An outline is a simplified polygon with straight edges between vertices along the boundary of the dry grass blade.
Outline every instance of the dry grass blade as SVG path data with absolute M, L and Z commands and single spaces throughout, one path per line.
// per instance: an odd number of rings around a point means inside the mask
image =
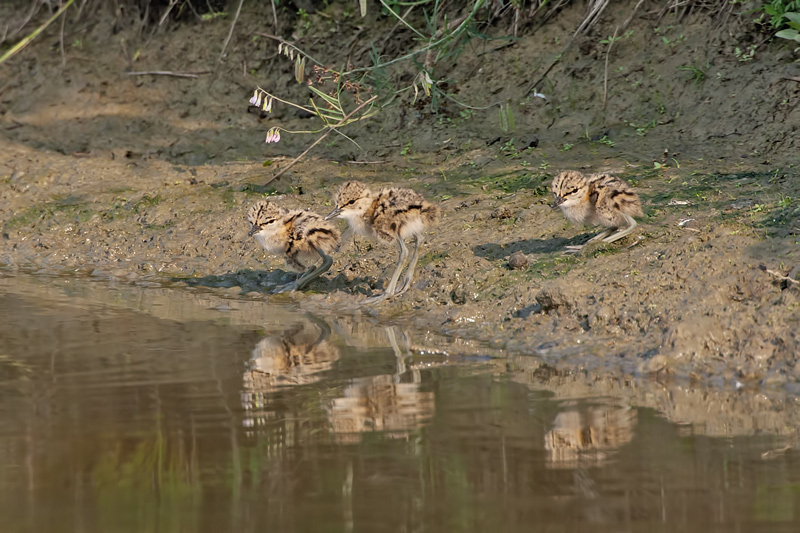
M 536 89 L 549 73 L 552 69 L 571 48 L 575 41 L 577 36 L 591 28 L 597 21 L 600 15 L 608 4 L 610 0 L 596 0 L 591 5 L 589 12 L 578 27 L 569 41 L 560 54 L 558 54 L 545 71 L 540 75 L 538 79 L 528 86 L 525 92 L 527 94 Z M 549 12 L 545 19 L 549 17 Z M 551 12 L 556 9 L 555 6 Z M 559 4 L 556 7 L 563 5 Z
M 591 7 L 590 11 L 576 31 L 574 36 L 587 31 L 596 24 L 600 16 L 609 3 L 609 0 L 595 0 Z
M 59 10 L 44 23 L 14 46 L 3 54 L 0 58 L 0 64 L 2 64 L 24 48 L 31 42 L 74 3 L 74 0 L 68 0 Z
M 610 52 L 613 45 L 616 40 L 618 33 L 619 27 L 616 27 L 613 35 L 609 42 L 605 58 L 604 73 L 603 97 L 602 102 L 602 108 L 605 110 L 607 102 L 608 86 L 608 68 Z
M 240 0 L 233 20 L 230 27 L 228 34 L 224 43 L 214 71 L 216 73 L 223 58 L 228 45 L 231 39 L 236 25 L 241 12 L 242 7 L 244 0 Z

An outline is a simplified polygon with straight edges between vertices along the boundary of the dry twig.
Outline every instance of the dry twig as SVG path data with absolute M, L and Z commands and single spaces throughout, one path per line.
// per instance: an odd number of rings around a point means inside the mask
M 759 269 L 767 273 L 780 280 L 789 282 L 796 285 L 800 285 L 800 281 L 794 279 L 783 275 L 773 270 L 769 269 L 764 265 L 759 265 Z
M 154 75 L 158 75 L 178 77 L 185 78 L 198 78 L 200 74 L 206 74 L 212 71 L 203 71 L 195 73 L 180 72 L 166 71 L 141 71 L 139 72 L 131 72 L 125 73 L 129 76 Z

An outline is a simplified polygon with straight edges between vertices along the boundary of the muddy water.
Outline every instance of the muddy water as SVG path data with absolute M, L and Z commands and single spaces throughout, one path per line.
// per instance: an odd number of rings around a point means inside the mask
M 185 289 L 145 288 L 58 278 L 0 277 L 0 510 L 4 531 L 528 531 L 760 531 L 770 525 L 800 524 L 800 463 L 788 437 L 765 433 L 735 438 L 705 437 L 701 427 L 672 424 L 654 410 L 636 408 L 607 397 L 570 397 L 510 378 L 508 356 L 446 339 L 341 317 L 312 316 L 263 301 L 226 300 Z

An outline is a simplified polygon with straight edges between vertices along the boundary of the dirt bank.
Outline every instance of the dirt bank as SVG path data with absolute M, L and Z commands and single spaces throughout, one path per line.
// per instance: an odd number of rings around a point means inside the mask
M 309 121 L 282 107 L 268 120 L 248 111 L 247 100 L 256 84 L 299 95 L 290 64 L 275 56 L 274 42 L 256 38 L 271 14 L 245 10 L 216 77 L 126 76 L 125 70 L 205 71 L 214 67 L 230 23 L 224 20 L 178 25 L 144 40 L 130 27 L 116 28 L 109 17 L 75 26 L 68 36 L 65 67 L 53 37 L 39 40 L 2 68 L 0 112 L 0 224 L 0 263 L 10 268 L 121 279 L 132 283 L 203 286 L 245 298 L 295 300 L 307 310 L 368 314 L 490 342 L 517 352 L 536 353 L 558 363 L 638 374 L 688 377 L 723 386 L 776 388 L 797 393 L 800 286 L 778 275 L 799 279 L 800 159 L 798 64 L 789 44 L 765 42 L 745 18 L 720 20 L 706 12 L 664 13 L 646 1 L 610 53 L 602 40 L 623 24 L 637 2 L 619 2 L 588 34 L 580 36 L 536 88 L 547 100 L 529 95 L 528 89 L 562 51 L 585 14 L 585 5 L 570 5 L 539 29 L 523 28 L 512 46 L 481 40 L 437 72 L 460 100 L 476 106 L 507 100 L 515 111 L 516 131 L 502 132 L 497 109 L 468 111 L 449 101 L 436 114 L 404 97 L 382 115 L 347 131 L 365 153 L 343 139 L 324 143 L 309 157 L 267 188 L 262 183 L 311 142 L 310 136 L 285 136 L 278 145 L 263 144 L 265 129 L 276 123 L 305 130 Z M 274 194 L 287 206 L 329 211 L 331 189 L 351 178 L 413 187 L 441 205 L 444 219 L 427 241 L 414 287 L 398 301 L 365 309 L 359 301 L 382 287 L 395 262 L 394 248 L 357 241 L 338 254 L 330 273 L 301 294 L 273 296 L 270 289 L 290 279 L 281 262 L 265 256 L 246 235 L 245 209 L 265 194 Z M 590 248 L 577 258 L 563 255 L 564 245 L 583 242 L 591 235 L 549 208 L 548 182 L 562 168 L 612 171 L 633 183 L 644 201 L 646 214 L 635 234 L 613 245 Z M 310 16 L 312 32 L 294 29 L 294 38 L 318 56 L 341 62 L 343 34 L 363 45 L 395 24 L 374 13 L 366 30 L 357 16 L 332 9 Z M 511 271 L 507 261 L 513 252 L 523 252 L 530 266 Z

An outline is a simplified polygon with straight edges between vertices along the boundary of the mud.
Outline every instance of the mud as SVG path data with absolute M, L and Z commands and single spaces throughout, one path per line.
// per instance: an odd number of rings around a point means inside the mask
M 255 6 L 244 13 L 217 75 L 201 74 L 198 79 L 126 75 L 126 69 L 202 72 L 214 67 L 230 23 L 224 20 L 178 25 L 143 39 L 134 27 L 113 27 L 112 16 L 74 24 L 68 33 L 65 66 L 55 36 L 46 36 L 4 66 L 0 86 L 0 263 L 9 269 L 120 280 L 135 284 L 206 288 L 222 296 L 268 302 L 294 302 L 302 309 L 418 326 L 464 338 L 487 341 L 512 353 L 537 353 L 556 367 L 660 380 L 688 380 L 713 387 L 798 393 L 800 300 L 798 238 L 800 231 L 800 135 L 800 83 L 796 83 L 797 57 L 787 43 L 765 42 L 744 17 L 721 20 L 702 10 L 683 17 L 646 3 L 609 54 L 607 98 L 603 101 L 607 45 L 599 43 L 630 15 L 634 1 L 610 8 L 588 35 L 580 36 L 537 88 L 547 100 L 527 95 L 529 86 L 565 48 L 586 7 L 573 4 L 536 32 L 523 28 L 519 40 L 507 48 L 486 40 L 465 48 L 456 62 L 437 71 L 461 101 L 477 106 L 508 100 L 515 111 L 516 131 L 502 132 L 496 109 L 468 111 L 446 101 L 435 115 L 406 96 L 375 119 L 347 130 L 364 152 L 341 138 L 322 143 L 311 155 L 266 188 L 263 184 L 311 142 L 313 137 L 287 134 L 277 145 L 264 145 L 263 137 L 272 120 L 291 129 L 309 129 L 308 121 L 279 106 L 268 120 L 247 111 L 247 100 L 257 84 L 303 99 L 289 63 L 275 56 L 274 42 L 258 37 L 270 15 Z M 331 189 L 354 177 L 371 183 L 411 186 L 442 206 L 443 220 L 427 240 L 413 288 L 396 301 L 369 308 L 360 305 L 365 296 L 381 290 L 397 259 L 394 248 L 358 240 L 337 254 L 332 270 L 302 294 L 271 295 L 272 288 L 293 278 L 278 260 L 264 255 L 247 235 L 246 208 L 267 193 L 288 206 L 329 211 Z M 591 247 L 578 257 L 564 256 L 564 245 L 586 242 L 592 229 L 574 227 L 549 206 L 549 180 L 562 167 L 613 172 L 630 181 L 643 199 L 646 214 L 634 235 L 612 245 Z M 311 16 L 313 32 L 296 25 L 292 37 L 316 55 L 340 63 L 344 49 L 359 61 L 358 46 L 393 25 L 375 13 L 367 25 L 334 9 Z M 528 259 L 527 268 L 509 268 L 511 254 Z M 689 80 L 688 64 L 704 72 L 702 80 Z M 750 44 L 757 45 L 751 59 L 741 57 Z

